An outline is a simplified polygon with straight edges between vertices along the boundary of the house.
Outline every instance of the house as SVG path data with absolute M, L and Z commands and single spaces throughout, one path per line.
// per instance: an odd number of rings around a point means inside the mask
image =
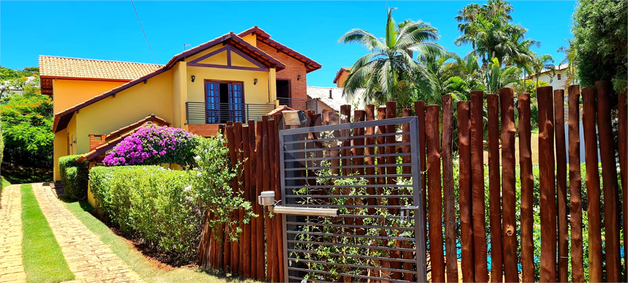
M 41 92 L 52 96 L 54 103 L 54 179 L 59 181 L 58 158 L 69 154 L 82 154 L 85 159 L 93 162 L 120 140 L 115 136 L 130 133 L 148 122 L 182 128 L 199 135 L 206 136 L 214 135 L 222 122 L 255 120 L 281 105 L 286 105 L 294 109 L 305 109 L 307 104 L 307 74 L 321 68 L 320 64 L 300 53 L 272 39 L 270 35 L 257 26 L 238 34 L 231 32 L 176 55 L 164 65 L 45 56 L 40 56 Z
M 312 106 L 316 102 L 316 108 L 310 107 L 310 109 L 315 109 L 317 113 L 321 113 L 325 110 L 340 112 L 340 105 L 350 104 L 354 109 L 363 109 L 366 104 L 364 97 L 364 89 L 358 89 L 351 99 L 343 95 L 343 88 L 335 87 L 327 87 L 307 86 L 307 95 L 311 102 Z
M 348 77 L 349 74 L 352 68 L 350 67 L 341 67 L 341 69 L 337 71 L 336 75 L 333 81 L 333 83 L 335 83 L 338 88 L 340 88 L 344 87 L 344 83 Z
M 568 76 L 569 76 L 568 71 L 568 64 L 562 64 L 555 67 L 553 73 L 551 69 L 545 69 L 541 72 L 539 76 L 538 75 L 539 80 L 547 82 L 549 86 L 551 86 L 555 89 L 567 89 L 569 85 L 573 85 L 578 83 L 576 82 L 567 82 Z M 536 76 L 530 75 L 528 79 L 536 80 Z

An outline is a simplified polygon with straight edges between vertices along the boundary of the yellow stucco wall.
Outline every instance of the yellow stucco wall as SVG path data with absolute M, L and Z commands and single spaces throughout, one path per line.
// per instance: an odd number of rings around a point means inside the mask
M 173 121 L 172 70 L 170 70 L 149 79 L 146 84 L 140 83 L 132 87 L 118 93 L 114 97 L 112 96 L 93 104 L 85 107 L 76 114 L 77 126 L 77 153 L 85 153 L 89 151 L 89 134 L 106 134 L 133 123 L 151 114 L 154 114 L 168 121 Z
M 54 113 L 57 113 L 83 102 L 93 97 L 125 83 L 126 82 L 97 81 L 99 80 L 75 80 L 53 79 L 54 98 L 53 96 L 54 104 Z
M 241 38 L 251 45 L 257 47 L 257 42 L 256 35 L 254 34 L 250 34 Z
M 53 145 L 53 160 L 54 164 L 53 169 L 53 176 L 55 181 L 60 181 L 60 174 L 59 170 L 58 163 L 59 158 L 68 155 L 72 155 L 77 154 L 77 144 L 78 142 L 76 132 L 76 116 L 73 116 L 67 127 L 63 130 L 55 133 L 55 137 Z
M 187 74 L 187 67 L 186 62 L 183 61 L 178 63 L 173 67 L 172 72 L 172 84 L 173 106 L 173 121 L 168 121 L 171 122 L 173 127 L 183 128 L 187 129 L 186 120 L 186 108 L 185 102 L 188 101 L 187 89 L 187 85 L 186 81 L 191 80 Z

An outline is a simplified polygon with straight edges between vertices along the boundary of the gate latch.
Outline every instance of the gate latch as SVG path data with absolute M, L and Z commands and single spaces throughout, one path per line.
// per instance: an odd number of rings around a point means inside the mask
M 420 208 L 417 206 L 404 206 L 406 207 L 401 207 L 400 212 L 400 222 L 403 223 L 406 221 L 408 221 L 410 218 L 410 211 L 413 210 L 417 210 Z

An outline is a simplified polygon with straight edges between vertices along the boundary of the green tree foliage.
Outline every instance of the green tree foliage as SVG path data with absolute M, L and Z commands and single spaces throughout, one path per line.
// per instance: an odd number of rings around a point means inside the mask
M 392 11 L 396 8 L 391 8 L 388 12 L 385 37 L 381 39 L 369 32 L 361 29 L 351 29 L 338 40 L 343 43 L 359 43 L 371 52 L 360 58 L 355 62 L 349 75 L 345 82 L 344 95 L 352 97 L 360 87 L 365 89 L 366 100 L 380 104 L 390 101 L 397 101 L 401 108 L 410 106 L 412 101 L 417 100 L 417 94 L 414 82 L 414 74 L 424 68 L 413 60 L 413 52 L 436 52 L 443 48 L 431 41 L 436 41 L 439 37 L 437 29 L 422 21 L 410 22 L 404 22 L 398 27 L 392 16 Z
M 20 166 L 43 168 L 47 168 L 52 167 L 52 161 L 53 143 L 54 135 L 51 130 L 53 121 L 52 112 L 52 100 L 48 96 L 40 94 L 39 88 L 27 86 L 24 89 L 23 94 L 10 94 L 2 99 L 0 106 L 0 111 L 5 147 L 4 155 L 5 161 Z
M 626 80 L 628 64 L 628 43 L 627 20 L 628 1 L 603 1 L 581 0 L 573 16 L 573 29 L 574 39 L 573 46 L 575 53 L 580 84 L 585 87 L 594 86 L 595 82 L 601 80 L 613 80 L 615 90 L 619 92 L 626 92 Z

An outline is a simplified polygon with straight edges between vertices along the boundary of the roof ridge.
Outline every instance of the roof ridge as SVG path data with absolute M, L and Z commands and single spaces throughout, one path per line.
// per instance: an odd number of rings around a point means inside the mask
M 49 58 L 70 59 L 79 60 L 90 61 L 111 62 L 127 63 L 134 64 L 154 65 L 157 66 L 165 66 L 162 64 L 149 63 L 135 62 L 127 61 L 115 60 L 95 59 L 86 58 L 70 57 L 63 56 L 43 55 L 39 55 L 40 60 L 43 58 Z

